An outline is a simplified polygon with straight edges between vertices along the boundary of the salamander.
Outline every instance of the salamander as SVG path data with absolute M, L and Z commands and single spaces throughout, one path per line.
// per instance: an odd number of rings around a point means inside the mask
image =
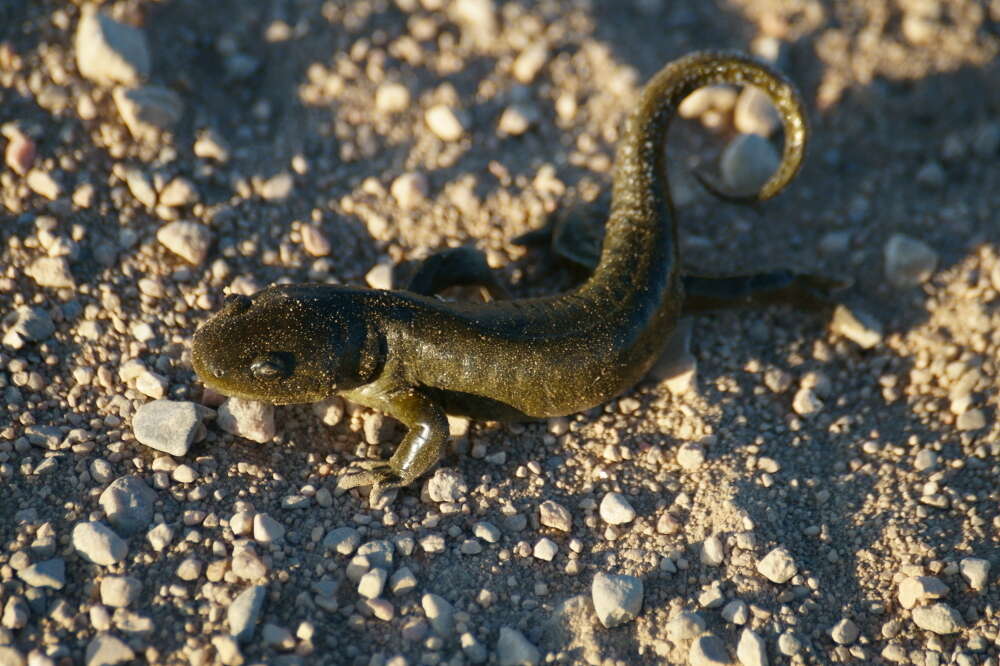
M 695 52 L 668 64 L 647 83 L 618 143 L 613 179 L 612 200 L 598 266 L 584 282 L 568 292 L 540 298 L 445 302 L 434 294 L 453 284 L 481 284 L 502 294 L 480 254 L 466 247 L 432 256 L 403 291 L 308 283 L 271 286 L 251 296 L 229 294 L 220 310 L 201 325 L 193 338 L 192 359 L 194 370 L 205 385 L 226 395 L 278 404 L 316 402 L 337 394 L 396 418 L 408 429 L 390 459 L 367 461 L 341 479 L 341 487 L 372 486 L 372 501 L 387 489 L 409 485 L 439 461 L 449 433 L 447 414 L 504 421 L 569 415 L 602 404 L 634 386 L 657 359 L 682 313 L 710 308 L 783 302 L 809 306 L 826 301 L 830 280 L 785 270 L 722 279 L 680 275 L 676 218 L 667 183 L 665 144 L 668 127 L 681 101 L 699 87 L 715 84 L 747 84 L 763 89 L 779 111 L 785 139 L 780 165 L 754 198 L 761 200 L 774 196 L 793 179 L 803 160 L 808 132 L 803 104 L 793 84 L 772 68 L 738 52 Z

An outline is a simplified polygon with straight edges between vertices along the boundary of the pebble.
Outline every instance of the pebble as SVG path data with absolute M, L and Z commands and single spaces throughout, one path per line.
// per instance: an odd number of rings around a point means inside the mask
M 411 98 L 409 89 L 403 84 L 396 82 L 385 82 L 380 85 L 376 91 L 374 103 L 377 110 L 384 113 L 399 113 L 405 111 L 409 108 Z
M 797 568 L 793 558 L 786 548 L 780 546 L 773 549 L 758 562 L 756 567 L 758 572 L 771 581 L 778 584 L 785 583 L 797 573 Z
M 484 645 L 477 640 L 474 635 L 468 632 L 464 632 L 460 637 L 460 644 L 464 654 L 470 662 L 475 664 L 484 663 L 488 657 L 488 652 Z
M 428 620 L 436 633 L 442 637 L 450 637 L 453 631 L 453 622 L 454 608 L 447 600 L 433 593 L 425 593 L 421 599 L 421 605 Z
M 423 203 L 427 196 L 429 187 L 426 176 L 418 172 L 407 172 L 394 179 L 390 187 L 390 193 L 402 209 L 410 210 Z
M 546 63 L 548 56 L 548 46 L 542 42 L 537 41 L 520 53 L 513 62 L 511 72 L 513 76 L 519 83 L 527 85 L 531 83 Z
M 679 466 L 683 469 L 691 471 L 698 469 L 706 461 L 706 454 L 705 450 L 700 444 L 693 442 L 685 442 L 677 448 L 676 459 Z
M 195 222 L 179 220 L 165 224 L 158 230 L 156 235 L 157 239 L 163 246 L 196 267 L 202 265 L 207 257 L 214 238 L 214 233 L 210 228 Z
M 24 598 L 18 595 L 10 595 L 4 605 L 2 617 L 0 623 L 6 628 L 14 630 L 20 629 L 26 626 L 30 616 L 30 609 Z
M 937 253 L 926 244 L 921 241 L 899 233 L 892 235 L 884 247 L 885 274 L 890 283 L 901 288 L 916 286 L 928 280 L 935 271 L 938 260 Z
M 159 523 L 147 532 L 147 539 L 154 550 L 161 553 L 172 541 L 174 534 L 174 529 L 165 523 Z
M 387 262 L 380 261 L 369 270 L 365 276 L 365 281 L 371 288 L 376 289 L 388 290 L 393 288 L 392 272 L 393 268 L 391 264 Z
M 502 534 L 499 528 L 492 524 L 485 521 L 481 521 L 476 523 L 473 529 L 474 536 L 483 540 L 489 543 L 497 543 L 499 540 Z
M 965 431 L 977 430 L 986 427 L 986 421 L 985 413 L 980 409 L 972 409 L 962 413 L 956 420 L 956 426 L 958 430 Z
M 553 541 L 546 537 L 542 537 L 535 545 L 533 549 L 533 556 L 538 559 L 545 561 L 552 561 L 558 552 L 558 545 Z
M 912 612 L 912 618 L 915 624 L 922 629 L 939 634 L 950 634 L 959 632 L 965 625 L 964 621 L 961 615 L 956 609 L 945 603 L 940 602 L 929 605 L 914 608 Z
M 186 464 L 181 464 L 175 468 L 171 475 L 174 481 L 184 484 L 190 484 L 197 480 L 198 476 L 194 468 Z
M 921 449 L 914 458 L 914 470 L 921 472 L 932 470 L 936 468 L 938 463 L 938 454 L 931 449 Z
M 290 197 L 294 189 L 294 179 L 291 173 L 285 171 L 277 174 L 259 184 L 258 193 L 265 201 L 282 201 Z
M 727 113 L 733 109 L 738 98 L 737 91 L 727 85 L 713 85 L 700 88 L 694 91 L 683 100 L 678 108 L 678 113 L 681 117 L 690 119 L 699 117 L 710 111 L 715 111 L 721 113 Z
M 812 388 L 807 386 L 802 386 L 795 394 L 793 398 L 792 405 L 793 411 L 802 416 L 810 416 L 815 414 L 822 410 L 824 404 L 817 396 Z
M 989 159 L 995 156 L 1000 146 L 1000 124 L 996 123 L 990 123 L 980 127 L 974 135 L 972 144 L 973 152 L 979 157 L 985 159 Z
M 295 638 L 287 628 L 282 627 L 269 623 L 265 623 L 262 628 L 261 635 L 262 642 L 266 645 L 281 650 L 289 650 L 295 647 Z
M 541 525 L 559 530 L 565 532 L 570 532 L 572 528 L 572 516 L 569 510 L 564 506 L 552 500 L 546 500 L 539 505 L 539 520 Z
M 21 349 L 27 342 L 40 342 L 48 339 L 55 332 L 55 326 L 48 312 L 40 307 L 21 306 L 6 315 L 3 319 L 3 326 L 5 330 L 3 338 L 3 345 L 15 350 Z
M 141 592 L 142 584 L 138 579 L 130 576 L 105 576 L 100 583 L 100 592 L 101 602 L 109 607 L 120 608 L 127 607 L 137 600 Z
M 109 85 L 116 84 L 135 85 L 149 77 L 151 66 L 150 54 L 146 38 L 142 30 L 116 21 L 92 5 L 84 5 L 75 38 L 75 54 L 78 69 L 84 77 L 100 84 Z
M 334 529 L 327 533 L 323 541 L 322 546 L 324 551 L 334 550 L 341 555 L 351 555 L 359 545 L 361 540 L 360 533 L 354 528 L 345 526 Z
M 106 566 L 122 561 L 127 554 L 128 548 L 127 543 L 108 527 L 102 523 L 94 521 L 80 523 L 75 526 L 72 533 L 72 542 L 75 549 L 86 559 L 95 564 Z
M 903 608 L 910 609 L 921 603 L 932 599 L 936 599 L 946 596 L 950 590 L 939 578 L 928 576 L 912 576 L 900 581 L 898 591 L 898 599 Z
M 267 574 L 267 565 L 257 555 L 252 548 L 244 547 L 234 551 L 232 559 L 231 568 L 234 575 L 241 579 L 250 581 L 257 580 L 263 577 Z
M 61 558 L 52 558 L 23 568 L 18 571 L 18 577 L 30 586 L 36 588 L 44 587 L 59 590 L 63 588 L 66 580 L 65 569 L 65 561 Z
M 496 647 L 497 663 L 501 666 L 533 666 L 539 663 L 541 659 L 541 653 L 520 631 L 503 625 L 500 630 Z
M 711 535 L 702 542 L 701 555 L 701 562 L 709 566 L 720 566 L 723 562 L 725 558 L 725 553 L 722 541 L 717 535 Z
M 628 575 L 605 574 L 599 571 L 594 577 L 591 591 L 594 608 L 600 622 L 608 629 L 629 622 L 636 618 L 641 609 L 644 593 L 643 584 L 641 579 Z
M 178 457 L 184 457 L 190 448 L 202 420 L 202 414 L 196 403 L 184 401 L 155 400 L 141 406 L 134 414 L 132 424 L 135 437 L 141 443 L 156 450 Z
M 456 141 L 464 135 L 465 129 L 461 121 L 452 109 L 448 105 L 439 104 L 428 109 L 425 115 L 425 121 L 430 129 L 439 139 L 449 142 Z
M 145 369 L 135 378 L 135 388 L 143 394 L 154 399 L 161 399 L 166 395 L 166 391 L 169 385 L 169 380 L 165 377 L 157 373 L 152 372 L 147 369 Z M 136 335 L 137 339 L 146 341 L 154 339 L 155 335 L 151 334 L 143 337 Z
M 70 289 L 75 288 L 75 281 L 70 269 L 68 261 L 65 257 L 38 257 L 25 270 L 25 274 L 32 278 L 39 286 L 60 289 Z
M 361 597 L 368 599 L 373 599 L 379 597 L 382 593 L 388 578 L 388 573 L 384 568 L 376 567 L 371 569 L 362 576 L 358 583 L 358 592 Z
M 266 587 L 262 585 L 255 585 L 244 590 L 232 601 L 227 610 L 227 619 L 230 635 L 239 642 L 246 642 L 252 637 L 261 613 L 266 596 Z
M 972 589 L 978 592 L 984 590 L 987 584 L 991 564 L 989 560 L 978 558 L 963 558 L 959 564 L 961 574 Z
M 183 102 L 178 94 L 172 90 L 161 86 L 149 85 L 135 88 L 117 88 L 112 95 L 120 115 L 134 138 L 140 141 L 156 141 L 161 131 L 171 130 L 179 121 L 183 114 Z
M 947 176 L 943 167 L 938 161 L 931 161 L 923 165 L 917 172 L 915 178 L 917 183 L 933 189 L 940 189 L 946 184 Z
M 15 129 L 8 134 L 8 142 L 5 152 L 5 162 L 8 167 L 17 174 L 22 176 L 29 172 L 34 162 L 36 155 L 36 145 L 33 139 L 26 134 Z
M 394 546 L 391 540 L 374 540 L 362 544 L 357 550 L 357 554 L 366 557 L 372 566 L 382 567 L 388 569 L 392 567 L 394 559 Z
M 25 177 L 25 182 L 32 191 L 41 196 L 47 199 L 52 200 L 58 199 L 62 192 L 62 187 L 49 171 L 36 168 L 30 170 Z
M 600 504 L 599 511 L 601 518 L 606 522 L 612 525 L 617 525 L 629 523 L 636 517 L 636 512 L 625 496 L 619 493 L 610 492 L 605 495 Z
M 5 666 L 23 666 L 27 663 L 21 653 L 15 648 L 8 646 L 0 646 L 0 665 Z M 56 662 L 50 662 L 54 664 Z M 34 662 L 32 666 L 35 666 Z
M 109 666 L 131 661 L 135 658 L 135 654 L 131 647 L 113 635 L 106 633 L 98 633 L 89 643 L 86 649 L 84 663 L 88 666 Z
M 855 642 L 860 634 L 859 629 L 855 623 L 848 618 L 843 618 L 830 629 L 830 634 L 835 643 L 842 645 L 849 645 Z
M 184 177 L 177 177 L 165 186 L 159 196 L 159 202 L 169 207 L 181 207 L 193 205 L 199 201 L 199 196 L 197 188 L 192 181 Z
M 135 167 L 129 167 L 123 170 L 122 175 L 129 190 L 135 198 L 146 207 L 151 209 L 155 207 L 157 202 L 157 196 L 151 180 L 148 174 L 144 171 Z
M 775 149 L 768 140 L 756 134 L 741 134 L 730 142 L 723 151 L 720 161 L 720 170 L 723 181 L 729 191 L 738 195 L 750 194 L 758 191 L 777 169 L 780 159 Z
M 786 631 L 779 635 L 778 642 L 778 650 L 784 655 L 790 657 L 800 652 L 802 648 L 801 642 L 795 634 L 790 631 Z
M 731 662 L 723 640 L 711 633 L 707 633 L 700 636 L 691 643 L 688 653 L 688 663 L 692 666 L 729 666 Z
M 244 658 L 239 648 L 237 641 L 230 636 L 220 634 L 212 637 L 211 644 L 215 649 L 218 660 L 225 666 L 241 666 L 244 662 Z
M 230 150 L 228 144 L 222 136 L 215 129 L 205 129 L 199 133 L 193 146 L 193 152 L 197 157 L 205 159 L 211 159 L 223 163 L 228 162 L 230 155 Z
M 536 123 L 539 115 L 537 109 L 531 106 L 520 104 L 513 104 L 505 109 L 499 118 L 497 129 L 498 133 L 502 136 L 519 136 L 525 133 L 530 127 Z
M 705 630 L 706 624 L 704 620 L 697 613 L 689 611 L 682 611 L 667 622 L 665 629 L 667 638 L 676 643 L 694 638 Z
M 99 503 L 107 515 L 107 519 L 118 533 L 129 536 L 147 528 L 152 520 L 157 495 L 139 476 L 129 475 L 115 480 L 100 494 Z
M 432 502 L 457 502 L 463 499 L 468 491 L 468 486 L 461 472 L 454 468 L 438 468 L 427 482 L 427 493 Z
M 339 424 L 345 413 L 345 405 L 343 400 L 338 396 L 334 396 L 320 402 L 314 403 L 312 407 L 314 413 L 327 426 L 335 426 Z
M 332 251 L 332 244 L 318 225 L 310 224 L 304 224 L 300 230 L 303 248 L 310 256 L 317 257 L 321 257 L 328 256 Z
M 745 628 L 741 633 L 739 641 L 737 645 L 737 657 L 740 663 L 744 666 L 768 666 L 769 662 L 767 655 L 766 644 L 763 638 L 750 629 Z
M 781 124 L 780 116 L 767 94 L 753 86 L 746 86 L 740 92 L 735 104 L 733 120 L 735 128 L 741 133 L 747 135 L 758 135 L 765 138 L 770 137 Z
M 273 405 L 257 401 L 246 400 L 238 398 L 229 398 L 218 408 L 217 425 L 223 430 L 232 434 L 260 443 L 266 443 L 273 439 L 276 433 Z
M 259 513 L 254 516 L 253 523 L 253 534 L 254 540 L 260 543 L 276 543 L 282 541 L 285 535 L 285 529 L 282 524 L 266 513 Z
M 883 326 L 881 322 L 869 313 L 839 303 L 835 308 L 830 325 L 831 331 L 850 340 L 863 349 L 870 349 L 880 344 L 883 338 Z
M 749 619 L 749 610 L 747 605 L 743 600 L 735 599 L 726 604 L 721 611 L 721 616 L 728 622 L 738 625 L 744 625 Z
M 399 568 L 389 579 L 389 588 L 394 596 L 402 596 L 416 589 L 417 585 L 417 580 L 414 574 L 409 568 L 404 566 Z

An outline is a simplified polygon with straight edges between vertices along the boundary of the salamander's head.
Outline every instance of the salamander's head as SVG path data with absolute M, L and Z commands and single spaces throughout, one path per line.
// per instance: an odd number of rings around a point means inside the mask
M 282 285 L 266 288 L 251 297 L 233 294 L 226 297 L 223 308 L 197 329 L 192 343 L 192 360 L 195 371 L 206 386 L 226 395 L 278 404 L 314 402 L 372 381 L 381 369 L 383 357 L 381 340 L 372 327 L 366 325 L 360 291 L 322 285 Z

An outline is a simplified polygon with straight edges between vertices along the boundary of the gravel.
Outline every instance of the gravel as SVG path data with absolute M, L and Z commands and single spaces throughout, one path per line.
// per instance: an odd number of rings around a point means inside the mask
M 926 282 L 935 271 L 938 261 L 937 253 L 925 243 L 917 239 L 898 233 L 890 237 L 884 249 L 885 275 L 889 282 L 897 287 L 903 288 L 915 286 Z
M 43 587 L 58 590 L 62 589 L 66 583 L 65 562 L 62 558 L 54 558 L 33 564 L 18 571 L 18 577 L 30 586 L 36 588 Z
M 541 658 L 541 653 L 535 646 L 531 644 L 523 634 L 516 629 L 505 626 L 500 628 L 499 636 L 496 647 L 497 663 L 503 666 L 522 666 L 539 664 Z
M 720 159 L 720 172 L 724 183 L 728 191 L 739 194 L 750 194 L 758 191 L 776 170 L 780 161 L 777 151 L 767 140 L 757 134 L 742 134 L 728 144 Z
M 230 634 L 237 642 L 244 643 L 251 639 L 262 612 L 267 593 L 266 587 L 262 585 L 256 585 L 247 588 L 238 594 L 229 605 L 226 616 Z
M 637 513 L 623 494 L 612 492 L 605 495 L 600 504 L 600 515 L 603 520 L 609 524 L 614 525 L 619 525 L 626 524 L 635 519 Z
M 688 654 L 688 663 L 692 666 L 719 666 L 732 664 L 724 642 L 718 636 L 708 633 L 700 636 L 691 643 Z
M 966 625 L 960 613 L 954 608 L 945 603 L 939 602 L 913 609 L 912 614 L 913 622 L 920 628 L 938 634 L 952 634 L 958 632 Z
M 130 475 L 114 480 L 101 494 L 99 500 L 100 505 L 104 510 L 111 525 L 117 533 L 128 536 L 146 529 L 152 520 L 157 494 L 138 476 Z
M 780 584 L 785 583 L 791 579 L 797 572 L 797 567 L 794 559 L 786 548 L 780 546 L 773 549 L 757 562 L 756 568 L 759 573 L 772 582 Z
M 769 663 L 767 652 L 766 644 L 763 638 L 749 628 L 742 629 L 737 646 L 736 653 L 739 662 L 744 666 L 767 666 Z
M 79 554 L 92 563 L 104 566 L 112 565 L 123 560 L 128 552 L 128 546 L 126 542 L 107 526 L 97 521 L 80 523 L 75 526 L 72 533 L 73 546 Z
M 277 433 L 274 421 L 274 406 L 269 404 L 237 398 L 229 398 L 218 408 L 217 425 L 223 430 L 232 434 L 260 443 L 266 443 L 273 439 Z
M 105 85 L 122 84 L 129 86 L 138 84 L 149 77 L 151 66 L 151 56 L 145 35 L 140 29 L 118 22 L 91 4 L 83 8 L 76 32 L 75 49 L 77 67 L 83 76 L 99 84 Z
M 595 611 L 600 622 L 607 628 L 615 627 L 634 620 L 640 612 L 642 606 L 644 593 L 642 580 L 633 576 L 626 575 L 606 574 L 599 571 L 594 577 L 591 590 L 592 598 Z

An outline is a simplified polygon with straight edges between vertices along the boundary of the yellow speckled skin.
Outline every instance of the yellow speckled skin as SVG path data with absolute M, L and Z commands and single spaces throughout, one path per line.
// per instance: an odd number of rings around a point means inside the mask
M 270 287 L 251 297 L 229 297 L 226 305 L 197 331 L 193 345 L 194 369 L 205 384 L 225 394 L 277 403 L 313 402 L 335 394 L 387 412 L 410 427 L 394 456 L 344 480 L 342 486 L 374 484 L 375 490 L 408 484 L 436 463 L 447 435 L 446 412 L 488 419 L 536 418 L 570 414 L 603 403 L 634 385 L 656 360 L 686 303 L 677 254 L 676 224 L 666 178 L 664 145 L 667 129 L 682 99 L 699 87 L 720 83 L 751 84 L 763 89 L 777 106 L 784 124 L 784 155 L 779 169 L 763 187 L 758 198 L 772 197 L 794 177 L 803 158 L 807 131 L 802 104 L 794 88 L 776 71 L 744 55 L 725 52 L 697 52 L 668 64 L 647 85 L 620 141 L 615 166 L 612 206 L 599 264 L 587 282 L 569 292 L 544 298 L 477 303 L 445 303 L 428 294 L 309 284 Z M 742 279 L 718 282 L 702 278 L 691 280 L 693 310 L 699 298 L 714 306 L 753 301 L 761 290 L 795 296 L 798 277 L 784 271 L 753 285 Z

